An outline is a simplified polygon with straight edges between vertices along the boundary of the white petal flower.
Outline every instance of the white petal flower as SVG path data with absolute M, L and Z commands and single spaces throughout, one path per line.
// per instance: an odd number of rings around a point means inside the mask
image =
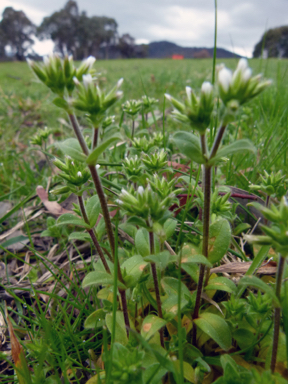
M 121 91 L 117 91 L 116 94 L 115 94 L 118 99 L 119 99 L 123 96 L 123 92 Z
M 85 61 L 85 63 L 90 70 L 94 64 L 96 60 L 96 58 L 92 56 L 89 56 Z
M 186 86 L 185 88 L 186 92 L 188 98 L 190 98 L 192 92 L 192 88 L 190 86 Z
M 96 169 L 99 169 L 100 167 L 100 165 L 98 163 L 96 166 Z
M 226 67 L 222 69 L 221 69 L 218 75 L 218 80 L 219 84 L 222 88 L 224 92 L 228 92 L 232 79 L 232 72 L 228 69 Z
M 121 189 L 121 194 L 124 195 L 129 196 L 129 194 L 125 189 Z
M 165 93 L 164 96 L 165 96 L 167 100 L 171 101 L 172 99 L 171 95 Z
M 123 78 L 120 78 L 117 83 L 117 88 L 121 88 L 120 87 L 122 84 L 124 80 Z
M 141 186 L 139 186 L 137 190 L 138 194 L 140 194 L 142 196 L 144 192 L 144 188 Z
M 213 91 L 213 87 L 211 83 L 207 81 L 203 82 L 201 89 L 201 91 L 205 94 L 209 96 Z
M 243 81 L 248 82 L 252 75 L 252 70 L 251 68 L 247 68 L 243 73 L 242 77 Z
M 78 79 L 74 76 L 73 79 L 74 84 L 78 86 L 79 84 L 80 86 L 80 83 Z
M 87 74 L 82 76 L 84 88 L 85 87 L 87 90 L 89 86 L 91 86 L 89 85 L 93 83 L 93 79 L 91 75 L 92 74 Z
M 243 58 L 241 58 L 238 63 L 236 71 L 237 70 L 239 70 L 243 72 L 247 69 L 249 68 L 247 59 Z
M 82 177 L 82 173 L 79 171 L 78 170 L 77 175 L 78 177 Z

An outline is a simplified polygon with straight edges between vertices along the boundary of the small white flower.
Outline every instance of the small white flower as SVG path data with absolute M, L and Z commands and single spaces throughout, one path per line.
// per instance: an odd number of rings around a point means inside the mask
M 213 92 L 213 87 L 211 83 L 207 81 L 203 82 L 201 89 L 201 93 L 202 92 L 208 96 Z
M 129 194 L 125 189 L 121 189 L 121 194 L 124 195 L 129 196 Z
M 78 170 L 77 175 L 78 177 L 82 177 L 82 173 L 79 171 Z
M 247 69 L 249 68 L 247 59 L 243 58 L 241 58 L 238 63 L 236 71 L 237 70 L 239 70 L 243 72 Z
M 122 201 L 118 199 L 116 199 L 115 202 L 120 205 L 123 205 L 123 201 Z
M 120 78 L 117 83 L 117 89 L 120 88 L 120 87 L 122 84 L 124 80 L 123 78 Z
M 137 190 L 138 194 L 140 194 L 142 196 L 144 193 L 144 188 L 141 186 L 139 186 Z
M 123 92 L 121 91 L 117 91 L 116 94 L 115 94 L 118 99 L 119 99 L 123 96 Z
M 90 56 L 84 61 L 88 68 L 91 69 L 94 64 L 96 60 L 96 58 L 92 56 Z
M 171 95 L 165 93 L 164 96 L 165 96 L 167 100 L 171 101 L 172 99 Z
M 222 88 L 224 92 L 228 92 L 232 79 L 232 72 L 228 69 L 226 67 L 222 69 L 221 69 L 218 75 L 218 80 L 219 84 Z
M 73 81 L 75 85 L 79 86 L 80 84 L 79 80 L 75 77 L 73 77 Z
M 248 68 L 243 72 L 242 79 L 244 82 L 248 82 L 252 75 L 252 69 L 250 68 Z
M 100 167 L 100 165 L 98 163 L 96 166 L 96 169 L 99 169 Z
M 93 79 L 91 75 L 92 74 L 87 74 L 82 76 L 84 88 L 85 87 L 87 90 L 89 86 L 91 86 L 89 85 L 93 83 Z

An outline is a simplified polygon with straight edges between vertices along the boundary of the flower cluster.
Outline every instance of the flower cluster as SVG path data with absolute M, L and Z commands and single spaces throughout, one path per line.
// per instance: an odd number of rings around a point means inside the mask
M 36 134 L 30 139 L 30 143 L 33 145 L 37 145 L 42 146 L 43 142 L 45 142 L 49 136 L 53 131 L 47 127 L 46 127 L 43 129 L 38 130 Z
M 130 118 L 135 119 L 141 109 L 142 105 L 142 101 L 140 100 L 135 100 L 131 99 L 133 100 L 127 100 L 122 106 L 123 112 L 125 112 Z
M 173 179 L 169 181 L 164 177 L 160 178 L 158 174 L 154 174 L 153 177 L 148 180 L 151 187 L 154 192 L 158 194 L 160 198 L 164 199 L 172 194 L 176 196 L 180 193 L 182 189 L 173 189 L 175 188 L 175 184 L 177 181 L 177 179 Z
M 271 221 L 273 227 L 261 226 L 261 227 L 266 236 L 245 235 L 245 239 L 249 242 L 261 245 L 272 245 L 272 247 L 284 257 L 288 255 L 288 204 L 287 199 L 283 196 L 280 203 L 278 207 L 273 204 L 271 205 L 271 209 L 265 207 L 258 203 L 252 203 L 248 204 L 259 210 L 267 220 Z
M 83 112 L 87 113 L 89 118 L 93 124 L 97 125 L 104 119 L 107 109 L 113 105 L 116 101 L 122 97 L 123 92 L 118 90 L 123 82 L 122 78 L 118 81 L 115 87 L 106 95 L 95 82 L 91 74 L 87 74 L 82 76 L 82 82 L 79 81 L 78 78 L 74 77 L 74 82 L 77 86 L 78 92 L 77 98 L 72 100 L 72 106 L 76 109 Z
M 67 56 L 62 60 L 58 55 L 54 54 L 49 56 L 44 57 L 43 63 L 39 64 L 34 61 L 27 59 L 28 64 L 39 79 L 42 82 L 54 93 L 62 97 L 64 96 L 65 89 L 67 89 L 69 96 L 73 90 L 75 86 L 73 79 L 74 77 L 81 81 L 82 76 L 92 72 L 92 68 L 96 59 L 91 56 L 84 60 L 81 65 L 77 69 L 74 65 L 73 56 Z
M 271 80 L 263 80 L 261 75 L 258 75 L 252 78 L 252 71 L 249 67 L 246 59 L 241 58 L 234 73 L 230 70 L 224 67 L 219 71 L 218 76 L 219 93 L 221 98 L 225 105 L 229 106 L 229 104 L 235 104 L 235 109 L 237 104 L 240 105 L 255 97 L 271 84 Z
M 154 98 L 149 97 L 145 95 L 143 96 L 142 97 L 142 101 L 144 113 L 150 112 L 149 111 L 150 109 L 160 101 Z
M 285 193 L 285 189 L 283 185 L 284 180 L 285 178 L 285 174 L 283 177 L 281 170 L 276 173 L 272 172 L 270 175 L 265 169 L 264 172 L 265 176 L 260 175 L 261 181 L 262 182 L 258 185 L 250 185 L 249 188 L 253 190 L 260 190 L 264 192 L 269 196 L 276 195 L 282 197 Z
M 193 128 L 197 129 L 200 133 L 204 133 L 206 129 L 210 124 L 211 116 L 214 107 L 213 90 L 213 86 L 208 82 L 204 82 L 201 88 L 200 97 L 197 97 L 191 87 L 186 86 L 186 93 L 187 97 L 184 104 L 174 98 L 170 94 L 165 94 L 165 96 L 172 104 L 175 109 L 172 113 L 174 117 L 178 120 L 182 122 L 189 123 Z
M 136 155 L 133 157 L 128 158 L 127 156 L 123 162 L 123 167 L 126 174 L 130 180 L 134 181 L 138 180 L 137 179 L 143 172 L 141 159 Z
M 69 156 L 65 156 L 65 163 L 59 159 L 55 159 L 53 162 L 56 167 L 62 171 L 59 175 L 61 178 L 65 180 L 67 184 L 66 188 L 68 193 L 68 189 L 74 186 L 79 187 L 83 186 L 87 182 L 91 176 L 89 171 L 83 163 L 74 162 Z M 60 190 L 58 189 L 53 191 L 54 194 L 64 193 L 64 190 Z M 73 187 L 72 189 L 74 193 L 75 192 Z
M 150 184 L 144 189 L 141 185 L 136 192 L 132 187 L 129 191 L 122 189 L 118 199 L 116 201 L 128 214 L 132 215 L 136 215 L 146 220 L 150 219 L 154 222 L 158 221 L 165 217 L 168 212 L 169 208 L 173 204 L 177 201 L 174 194 L 172 193 L 164 199 L 161 199 L 158 194 L 151 189 Z
M 152 172 L 156 172 L 161 170 L 162 169 L 167 166 L 168 163 L 167 158 L 167 153 L 163 150 L 165 149 L 161 149 L 158 153 L 158 151 L 150 155 L 144 154 L 143 153 L 142 161 L 147 169 Z

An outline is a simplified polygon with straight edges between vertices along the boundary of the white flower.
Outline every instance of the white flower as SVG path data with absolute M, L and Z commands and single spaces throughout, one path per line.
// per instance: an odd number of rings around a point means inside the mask
M 138 194 L 140 194 L 142 196 L 144 192 L 144 188 L 141 186 L 139 186 L 137 190 Z
M 123 205 L 123 201 L 122 201 L 118 199 L 116 199 L 115 202 L 120 205 Z
M 121 194 L 123 195 L 130 196 L 128 192 L 124 189 L 121 189 Z
M 117 83 L 117 89 L 120 88 L 120 87 L 122 84 L 124 80 L 123 78 L 120 78 Z
M 203 82 L 201 89 L 201 93 L 202 92 L 208 96 L 213 92 L 213 87 L 211 83 L 207 81 Z
M 84 61 L 88 68 L 91 69 L 94 64 L 96 60 L 96 58 L 92 56 L 90 56 Z
M 92 74 L 87 74 L 82 76 L 84 88 L 85 87 L 87 90 L 89 86 L 91 86 L 89 85 L 93 83 L 93 79 L 91 75 Z
M 190 86 L 186 86 L 185 88 L 188 99 L 189 98 L 191 97 L 192 89 Z
M 79 171 L 78 170 L 77 175 L 78 177 L 82 177 L 82 173 Z
M 79 80 L 75 77 L 73 77 L 73 80 L 74 84 L 78 86 L 79 84 L 80 86 L 80 84 Z
M 100 165 L 98 163 L 96 166 L 96 169 L 99 169 L 100 167 Z
M 229 88 L 231 84 L 232 78 L 232 72 L 228 69 L 225 67 L 219 71 L 218 78 L 219 85 L 221 86 L 224 92 L 228 92 Z
M 115 94 L 118 99 L 119 99 L 123 96 L 123 92 L 121 91 L 117 91 L 116 94 Z
M 249 68 L 247 59 L 243 58 L 241 58 L 238 63 L 236 71 L 237 70 L 244 72 L 247 69 Z
M 171 101 L 172 99 L 171 95 L 165 93 L 164 96 L 165 96 L 167 100 Z
M 243 71 L 242 79 L 244 82 L 248 82 L 252 75 L 252 69 L 250 68 L 246 68 L 248 69 L 245 69 L 244 73 Z

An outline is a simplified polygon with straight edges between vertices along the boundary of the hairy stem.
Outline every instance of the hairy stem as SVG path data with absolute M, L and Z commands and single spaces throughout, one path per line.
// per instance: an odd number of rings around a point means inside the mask
M 157 274 L 156 264 L 151 262 L 151 266 L 154 284 L 156 297 L 157 306 L 158 314 L 160 318 L 163 318 L 163 316 L 161 304 L 160 292 Z M 149 232 L 150 247 L 150 251 L 151 255 L 154 254 L 154 236 L 153 232 Z M 164 332 L 162 327 L 159 331 L 160 335 L 160 339 L 161 345 L 164 349 Z
M 88 229 L 87 231 L 89 234 L 96 249 L 103 264 L 106 271 L 107 272 L 111 274 L 111 272 L 104 255 L 99 243 L 97 239 L 93 229 Z M 84 220 L 87 224 L 89 224 L 89 220 L 86 212 L 82 196 L 78 196 L 78 200 L 81 213 Z
M 210 156 L 210 160 L 211 159 L 215 156 L 220 145 L 226 128 L 226 125 L 222 125 L 224 126 L 221 126 L 218 132 L 214 142 L 213 145 Z
M 99 127 L 94 127 L 93 134 L 92 150 L 96 148 L 98 143 L 98 139 Z
M 204 169 L 204 198 L 203 221 L 203 232 L 202 249 L 202 253 L 207 259 L 208 255 L 209 237 L 210 213 L 211 189 L 211 166 L 205 164 Z M 198 318 L 201 301 L 201 296 L 203 288 L 204 277 L 205 273 L 205 265 L 201 265 L 200 270 L 197 288 L 196 299 L 195 306 L 193 314 L 193 319 Z M 202 154 L 207 157 L 207 152 L 206 145 L 205 136 L 201 135 Z M 192 335 L 193 344 L 196 345 L 196 327 L 194 324 L 193 328 Z
M 271 368 L 272 373 L 274 373 L 276 365 L 277 357 L 278 346 L 279 336 L 280 327 L 281 315 L 281 309 L 282 308 L 278 307 L 275 309 L 274 320 L 274 329 L 273 340 L 272 355 L 270 368 Z M 282 279 L 284 268 L 285 258 L 280 255 L 278 263 L 278 267 L 276 279 L 276 290 L 275 292 L 278 299 L 280 300 L 281 289 Z
M 95 186 L 99 199 L 101 206 L 104 219 L 108 238 L 110 245 L 112 255 L 114 259 L 115 245 L 114 236 L 113 232 L 112 225 L 105 196 L 99 176 L 95 167 L 96 166 L 88 166 Z
M 83 152 L 87 157 L 89 154 L 89 150 L 87 145 L 85 141 L 79 126 L 77 119 L 75 115 L 71 113 L 68 114 L 68 115 L 73 129 L 76 136 L 83 151 Z
M 121 298 L 123 312 L 125 325 L 126 327 L 126 332 L 129 339 L 129 335 L 130 323 L 128 313 L 128 309 L 126 295 L 126 291 L 123 289 L 119 289 L 118 287 Z

